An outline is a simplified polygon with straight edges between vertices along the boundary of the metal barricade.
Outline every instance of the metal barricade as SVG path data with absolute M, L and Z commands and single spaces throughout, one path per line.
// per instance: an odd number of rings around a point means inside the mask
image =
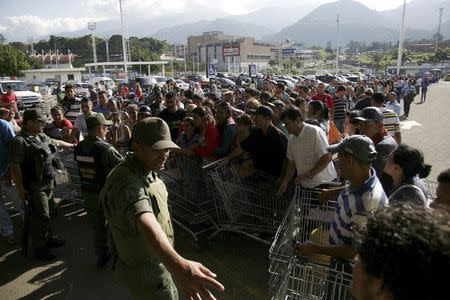
M 282 290 L 289 272 L 288 267 L 294 257 L 293 248 L 295 242 L 301 242 L 310 241 L 321 244 L 326 244 L 328 241 L 330 225 L 335 212 L 336 201 L 330 200 L 323 204 L 317 200 L 322 189 L 305 189 L 297 186 L 290 206 L 279 228 L 269 251 L 269 270 L 270 274 L 269 289 L 270 295 L 276 299 L 276 295 Z M 318 254 L 311 257 L 311 262 L 327 265 L 330 261 L 330 257 Z
M 275 185 L 275 178 L 269 176 L 260 172 L 256 172 L 249 176 L 243 177 L 239 177 L 235 163 L 228 168 L 219 165 L 210 173 L 218 194 L 215 198 L 219 229 L 209 237 L 212 238 L 223 231 L 228 231 L 241 233 L 259 241 L 266 243 L 271 243 L 266 240 L 272 240 L 281 222 L 290 201 L 276 195 L 277 189 Z
M 168 192 L 168 203 L 170 208 L 173 221 L 195 238 L 196 242 L 201 234 L 208 231 L 216 229 L 214 198 L 216 194 L 214 187 L 208 174 L 211 168 L 203 167 L 195 158 L 183 156 L 172 156 L 167 160 L 164 171 L 160 172 L 161 179 L 165 182 Z
M 61 160 L 64 167 L 64 173 L 67 178 L 60 183 L 57 182 L 55 187 L 54 192 L 55 197 L 61 198 L 61 200 L 65 200 L 76 203 L 84 204 L 84 201 L 81 196 L 81 183 L 79 173 L 78 166 L 74 158 L 73 151 L 68 150 L 64 150 L 59 152 L 59 156 Z

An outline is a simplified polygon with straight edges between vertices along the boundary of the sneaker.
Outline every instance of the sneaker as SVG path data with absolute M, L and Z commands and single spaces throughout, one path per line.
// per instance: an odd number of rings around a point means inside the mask
M 36 249 L 34 254 L 36 258 L 42 261 L 49 261 L 53 260 L 57 257 L 56 254 L 52 253 L 48 248 L 44 247 Z
M 57 238 L 55 237 L 49 237 L 45 245 L 45 247 L 49 248 L 49 249 L 61 247 L 65 245 L 65 241 Z
M 111 259 L 111 255 L 109 253 L 105 253 L 105 254 L 99 257 L 98 257 L 96 265 L 97 265 L 97 268 L 102 269 L 105 267 L 110 260 Z

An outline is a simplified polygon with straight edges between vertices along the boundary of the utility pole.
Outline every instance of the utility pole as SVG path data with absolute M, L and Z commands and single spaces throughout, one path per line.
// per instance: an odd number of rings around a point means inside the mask
M 94 33 L 96 28 L 96 22 L 88 22 L 88 28 L 91 32 L 92 31 L 91 37 L 92 39 L 92 43 L 93 57 L 94 63 L 97 63 L 96 45 L 95 41 L 95 37 Z
M 337 28 L 336 43 L 336 76 L 338 76 L 339 62 L 339 42 L 340 44 L 339 37 L 340 39 L 339 32 L 339 27 L 340 23 L 339 18 L 340 16 L 338 15 L 336 20 L 337 24 Z
M 401 74 L 400 73 L 400 67 L 402 63 L 402 53 L 403 49 L 404 31 L 404 27 L 406 8 L 406 0 L 404 0 L 403 7 L 402 15 L 402 19 L 400 33 L 398 50 L 397 67 L 397 75 Z
M 127 61 L 127 56 L 126 45 L 125 40 L 126 42 L 125 33 L 125 27 L 124 12 L 122 8 L 122 0 L 119 0 L 120 13 L 121 19 L 122 38 L 123 54 L 123 58 L 124 66 L 125 78 L 127 82 L 128 80 Z
M 439 37 L 440 33 L 441 27 L 442 16 L 444 8 L 440 8 L 440 13 L 438 26 L 438 30 L 436 36 L 435 44 L 435 48 L 434 52 L 436 53 L 438 46 Z

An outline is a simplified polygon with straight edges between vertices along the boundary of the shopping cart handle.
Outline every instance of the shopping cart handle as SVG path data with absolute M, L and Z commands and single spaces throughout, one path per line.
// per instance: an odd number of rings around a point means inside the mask
M 220 159 L 219 159 L 208 164 L 202 166 L 202 169 L 207 169 L 215 166 L 219 164 L 226 159 L 224 158 Z

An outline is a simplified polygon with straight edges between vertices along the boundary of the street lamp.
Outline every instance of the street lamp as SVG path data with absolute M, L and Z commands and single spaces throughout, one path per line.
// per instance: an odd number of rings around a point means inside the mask
M 92 38 L 92 42 L 93 56 L 94 63 L 97 63 L 96 46 L 94 33 L 96 28 L 96 22 L 88 22 L 88 30 L 92 31 L 91 38 Z

